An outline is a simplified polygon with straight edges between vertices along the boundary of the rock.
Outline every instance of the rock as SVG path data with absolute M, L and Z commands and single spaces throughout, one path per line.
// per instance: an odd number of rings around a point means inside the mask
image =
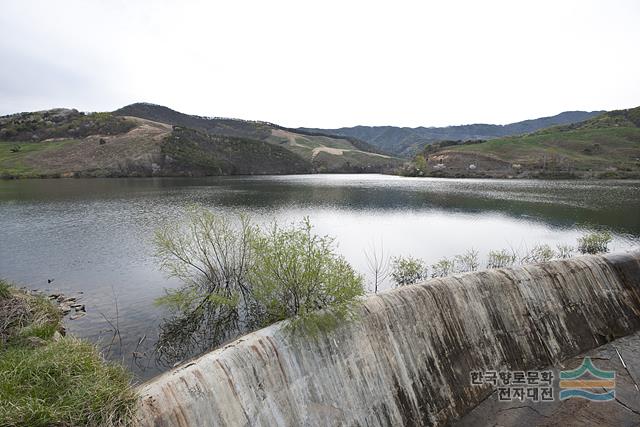
M 64 299 L 64 302 L 67 303 L 73 303 L 78 299 L 75 297 L 68 297 Z
M 56 342 L 60 341 L 63 337 L 63 336 L 59 331 L 55 331 L 52 337 L 52 339 L 55 343 Z
M 75 304 L 71 307 L 75 308 L 75 311 L 78 312 L 86 312 L 86 309 L 84 304 Z
M 86 314 L 86 312 L 79 312 L 75 314 L 71 316 L 70 315 L 70 320 L 75 320 L 85 316 Z
M 59 305 L 59 309 L 63 314 L 64 315 L 68 314 L 71 310 L 71 307 L 68 305 L 63 303 Z

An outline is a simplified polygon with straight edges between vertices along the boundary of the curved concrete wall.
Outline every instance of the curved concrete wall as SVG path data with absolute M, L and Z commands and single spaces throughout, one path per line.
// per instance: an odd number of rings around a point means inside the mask
M 159 377 L 140 387 L 141 398 L 139 423 L 146 426 L 275 425 L 289 426 L 312 425 L 435 425 L 449 422 L 464 414 L 490 393 L 490 389 L 469 386 L 469 373 L 473 370 L 527 369 L 549 365 L 640 329 L 640 252 L 606 256 L 588 256 L 513 269 L 491 270 L 440 279 L 371 296 L 364 301 L 359 318 L 324 335 L 314 338 L 284 332 L 279 324 L 260 330 Z

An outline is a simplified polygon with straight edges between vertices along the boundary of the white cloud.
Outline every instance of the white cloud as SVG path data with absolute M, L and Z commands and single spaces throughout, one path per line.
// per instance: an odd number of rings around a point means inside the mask
M 134 101 L 152 101 L 189 113 L 266 120 L 289 126 L 338 127 L 358 124 L 441 125 L 477 122 L 504 123 L 576 109 L 612 109 L 640 105 L 640 56 L 636 53 L 640 35 L 640 4 L 636 1 L 537 1 L 533 2 L 493 1 L 408 2 L 344 1 L 301 2 L 295 1 L 74 1 L 4 0 L 0 20 L 0 113 L 69 105 L 86 110 L 110 110 Z

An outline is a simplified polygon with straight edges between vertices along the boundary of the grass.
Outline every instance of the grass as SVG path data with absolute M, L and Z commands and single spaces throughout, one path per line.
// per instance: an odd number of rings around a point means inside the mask
M 613 166 L 619 168 L 638 168 L 640 165 L 637 159 L 640 155 L 640 128 L 628 127 L 619 127 L 615 128 L 602 128 L 569 130 L 561 132 L 544 132 L 518 137 L 513 137 L 491 140 L 480 144 L 464 145 L 448 148 L 446 150 L 493 155 L 505 161 L 526 164 L 548 162 L 563 158 L 571 162 L 574 168 L 581 169 L 601 168 L 605 166 Z
M 105 362 L 93 344 L 70 337 L 62 337 L 55 333 L 61 328 L 61 317 L 58 309 L 45 298 L 15 289 L 5 281 L 0 280 L 0 377 L 0 425 L 9 427 L 18 426 L 40 426 L 125 425 L 130 418 L 137 398 L 131 384 L 131 374 L 120 365 Z
M 60 141 L 36 142 L 12 142 L 0 141 L 0 178 L 5 177 L 17 177 L 21 178 L 38 177 L 42 175 L 46 175 L 48 171 L 44 170 L 37 170 L 29 164 L 28 158 L 30 155 L 58 149 L 68 144 L 78 142 L 75 140 L 58 140 Z M 21 147 L 18 152 L 12 152 L 12 149 L 17 146 Z

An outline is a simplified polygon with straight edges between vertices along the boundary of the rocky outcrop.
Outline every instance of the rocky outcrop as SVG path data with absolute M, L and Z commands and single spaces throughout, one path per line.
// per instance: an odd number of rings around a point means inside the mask
M 357 320 L 315 337 L 285 331 L 280 323 L 260 330 L 152 380 L 140 387 L 141 398 L 138 423 L 145 426 L 274 425 L 441 425 L 458 419 L 491 393 L 490 388 L 470 386 L 470 371 L 475 370 L 527 369 L 548 366 L 640 329 L 640 252 L 625 254 L 583 257 L 511 269 L 496 269 L 429 281 L 368 297 L 363 302 Z

